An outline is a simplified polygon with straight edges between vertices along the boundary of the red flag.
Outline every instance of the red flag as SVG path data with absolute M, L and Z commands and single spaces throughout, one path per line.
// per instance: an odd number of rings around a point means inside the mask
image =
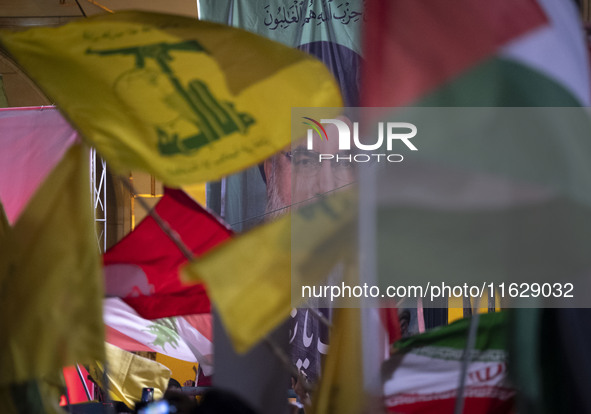
M 170 238 L 165 234 L 152 217 L 148 216 L 129 234 L 104 254 L 104 266 L 106 295 L 120 297 L 144 318 L 153 319 L 182 315 L 205 313 L 210 312 L 210 303 L 203 284 L 187 286 L 180 283 L 178 269 L 188 260 Z M 179 190 L 166 189 L 164 196 L 155 207 L 157 213 L 178 234 L 185 245 L 198 257 L 231 236 L 232 231 L 183 192 Z

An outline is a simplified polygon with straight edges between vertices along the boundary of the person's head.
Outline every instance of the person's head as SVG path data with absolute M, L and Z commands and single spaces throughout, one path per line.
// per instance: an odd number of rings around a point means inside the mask
M 399 319 L 401 335 L 403 338 L 408 336 L 409 334 L 408 330 L 409 328 L 411 316 L 409 310 L 406 310 L 406 309 L 401 311 L 399 315 Z
M 302 203 L 315 200 L 316 196 L 341 188 L 353 181 L 353 163 L 349 160 L 350 152 L 339 150 L 338 130 L 336 126 L 329 124 L 324 126 L 327 136 L 324 140 L 314 132 L 312 149 L 308 149 L 305 139 L 298 144 L 282 151 L 265 161 L 264 165 L 267 187 L 267 213 L 272 217 L 285 213 L 285 208 Z
M 212 388 L 203 394 L 199 406 L 198 414 L 257 414 L 257 412 L 245 401 L 239 396 L 233 392 L 226 390 Z
M 194 398 L 187 395 L 181 392 L 181 388 L 176 389 L 175 387 L 171 388 L 169 387 L 164 394 L 163 399 L 166 403 L 162 405 L 168 406 L 169 411 L 158 411 L 161 412 L 174 412 L 180 414 L 198 414 L 200 411 L 197 403 Z
M 170 378 L 168 382 L 167 388 L 167 392 L 168 390 L 181 391 L 182 388 L 180 383 L 175 379 L 174 378 Z

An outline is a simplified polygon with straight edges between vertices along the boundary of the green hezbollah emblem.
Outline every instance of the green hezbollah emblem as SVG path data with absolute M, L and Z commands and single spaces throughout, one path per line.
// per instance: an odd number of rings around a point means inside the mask
M 163 155 L 172 155 L 180 153 L 188 154 L 211 142 L 235 132 L 245 133 L 255 121 L 253 117 L 247 113 L 237 111 L 231 102 L 217 100 L 203 81 L 196 79 L 189 81 L 185 87 L 169 65 L 173 58 L 170 51 L 192 51 L 208 53 L 195 39 L 172 44 L 168 43 L 160 43 L 142 46 L 105 50 L 94 50 L 88 49 L 86 53 L 104 56 L 113 55 L 135 55 L 135 70 L 143 70 L 141 76 L 149 79 L 150 84 L 155 84 L 155 79 L 163 73 L 177 93 L 164 97 L 164 103 L 177 113 L 182 122 L 188 122 L 196 126 L 197 133 L 181 136 L 176 127 L 178 120 L 154 125 L 158 138 L 158 150 Z M 154 59 L 160 71 L 145 71 L 146 59 Z M 131 75 L 126 73 L 128 83 Z

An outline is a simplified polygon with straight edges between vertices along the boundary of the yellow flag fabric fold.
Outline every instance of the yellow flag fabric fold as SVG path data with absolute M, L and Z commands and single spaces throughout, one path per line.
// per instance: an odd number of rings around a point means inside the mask
M 7 218 L 2 203 L 0 203 L 0 237 L 1 237 L 8 231 L 9 227 L 8 219 Z
M 104 356 L 104 338 L 101 301 L 103 293 L 101 269 L 90 199 L 87 154 L 79 144 L 71 148 L 37 191 L 14 226 L 0 235 L 0 333 L 0 385 L 22 382 L 57 372 L 64 366 L 100 359 Z
M 353 244 L 350 238 L 356 212 L 356 191 L 340 191 L 330 196 L 324 196 L 292 213 L 258 227 L 221 245 L 182 269 L 181 276 L 185 281 L 202 281 L 206 283 L 209 295 L 237 351 L 246 352 L 288 316 L 292 308 L 302 304 L 301 285 L 313 285 L 323 281 L 337 261 L 350 251 Z
M 319 414 L 325 413 L 356 414 L 363 412 L 364 401 L 362 359 L 361 308 L 341 308 L 336 310 L 334 318 L 334 327 L 331 333 L 331 344 L 323 368 L 320 383 L 314 394 L 312 412 Z
M 291 310 L 290 283 L 290 237 L 291 221 L 289 216 L 283 216 L 277 220 L 254 229 L 248 233 L 222 245 L 200 259 L 186 266 L 182 271 L 182 279 L 187 280 L 201 280 L 206 283 L 209 296 L 218 312 L 237 352 L 245 352 L 258 342 L 276 326 L 289 316 Z
M 339 107 L 342 102 L 336 81 L 321 62 L 304 53 L 243 30 L 184 17 L 142 12 L 122 12 L 109 15 L 96 16 L 55 28 L 36 28 L 21 32 L 0 32 L 0 42 L 61 110 L 86 139 L 90 141 L 115 170 L 122 172 L 137 168 L 151 173 L 170 186 L 179 186 L 214 180 L 257 163 L 289 144 L 291 137 L 291 107 Z M 305 136 L 305 126 L 301 125 L 301 136 Z
M 107 377 L 110 396 L 113 400 L 121 401 L 131 408 L 140 400 L 142 393 L 144 387 L 154 388 L 154 399 L 161 399 L 166 390 L 168 382 L 171 376 L 171 371 L 165 366 L 157 362 L 131 353 L 123 350 L 113 345 L 106 343 L 107 369 Z M 103 380 L 104 364 L 96 362 L 89 367 L 89 373 L 100 386 L 104 388 Z
M 41 379 L 35 379 L 13 384 L 0 386 L 0 401 L 2 401 L 2 414 L 20 414 L 24 413 L 47 414 L 66 414 L 65 409 L 59 406 L 60 397 L 65 393 L 66 387 L 62 372 L 60 372 L 45 377 Z

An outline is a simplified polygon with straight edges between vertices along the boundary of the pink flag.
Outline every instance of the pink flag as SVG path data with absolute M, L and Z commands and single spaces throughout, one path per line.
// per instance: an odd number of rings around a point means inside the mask
M 32 107 L 28 108 L 0 108 L 0 201 L 3 205 L 10 225 L 14 224 L 31 197 L 48 174 L 63 156 L 68 148 L 77 140 L 77 134 L 54 107 Z

